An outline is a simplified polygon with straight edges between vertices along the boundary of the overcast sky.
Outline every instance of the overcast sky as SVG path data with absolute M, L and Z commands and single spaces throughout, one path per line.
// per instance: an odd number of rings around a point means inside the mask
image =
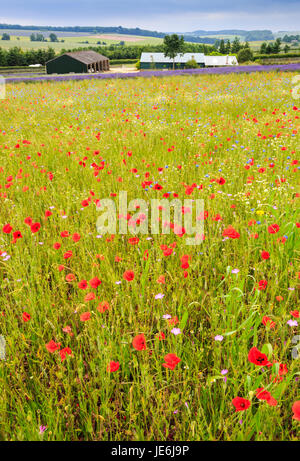
M 42 25 L 65 26 L 69 25 L 138 27 L 165 32 L 175 31 L 184 32 L 201 29 L 208 30 L 237 28 L 235 29 L 270 29 L 274 31 L 283 30 L 300 30 L 300 0 L 161 0 L 10 0 L 0 0 L 0 22 L 28 25 Z

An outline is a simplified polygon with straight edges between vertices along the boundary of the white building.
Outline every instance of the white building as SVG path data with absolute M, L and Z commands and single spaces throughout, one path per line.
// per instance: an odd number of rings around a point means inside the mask
M 191 60 L 195 60 L 199 67 L 207 67 L 230 66 L 235 66 L 239 64 L 235 56 L 206 56 L 202 53 L 184 53 L 184 54 L 176 56 L 174 61 L 175 63 L 175 68 L 184 68 L 186 63 Z M 143 52 L 140 59 L 140 63 L 141 69 L 149 69 L 153 68 L 160 69 L 171 69 L 173 66 L 173 59 L 164 56 L 164 53 L 159 53 Z
M 173 64 L 173 59 L 164 56 L 164 53 L 159 53 L 143 52 L 140 59 L 141 69 L 148 69 L 154 67 L 158 69 L 165 68 L 172 68 Z M 203 53 L 184 53 L 184 54 L 176 56 L 174 61 L 176 68 L 184 68 L 185 63 L 191 60 L 195 60 L 200 67 L 204 67 L 204 59 L 205 57 Z
M 205 56 L 205 67 L 225 66 L 237 66 L 238 62 L 236 56 L 232 56 L 226 55 L 228 56 Z

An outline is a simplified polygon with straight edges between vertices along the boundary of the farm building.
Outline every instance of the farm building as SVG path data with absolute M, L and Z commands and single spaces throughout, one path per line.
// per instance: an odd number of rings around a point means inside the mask
M 157 53 L 143 52 L 140 59 L 140 69 L 173 69 L 173 60 L 170 58 L 164 56 L 164 53 Z M 184 68 L 186 63 L 192 59 L 196 61 L 199 67 L 204 67 L 204 58 L 205 58 L 203 53 L 186 53 L 182 55 L 177 55 L 175 59 L 175 68 L 178 69 Z
M 75 73 L 80 73 L 99 72 L 109 70 L 109 59 L 106 57 L 94 51 L 89 50 L 87 51 L 69 52 L 65 53 L 46 62 L 46 68 L 47 74 L 62 74 L 74 72 Z
M 238 62 L 236 57 L 234 56 L 230 56 L 226 55 L 228 56 L 205 56 L 205 67 L 206 67 L 229 66 L 238 65 Z

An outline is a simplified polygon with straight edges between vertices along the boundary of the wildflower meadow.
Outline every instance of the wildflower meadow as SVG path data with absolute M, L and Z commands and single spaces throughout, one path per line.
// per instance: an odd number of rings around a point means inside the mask
M 0 440 L 99 441 L 181 441 L 296 441 L 299 437 L 300 406 L 299 257 L 299 154 L 300 102 L 295 91 L 297 72 L 278 72 L 216 75 L 173 75 L 164 78 L 104 79 L 7 83 L 0 107 Z M 177 200 L 182 221 L 177 224 L 172 200 Z M 119 208 L 119 196 L 126 193 L 126 207 Z M 188 217 L 194 222 L 195 234 L 185 224 Z M 105 216 L 114 230 L 103 227 Z M 105 215 L 105 202 L 113 206 Z

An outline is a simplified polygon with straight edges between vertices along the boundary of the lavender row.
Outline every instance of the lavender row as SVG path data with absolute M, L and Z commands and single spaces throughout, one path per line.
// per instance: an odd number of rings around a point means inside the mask
M 81 75 L 58 75 L 54 76 L 48 75 L 29 78 L 25 78 L 9 77 L 5 79 L 7 83 L 30 81 L 42 81 L 46 80 L 57 81 L 75 80 L 98 79 L 134 78 L 141 77 L 152 77 L 171 76 L 188 74 L 189 75 L 196 74 L 194 75 L 209 74 L 220 74 L 260 72 L 277 71 L 300 71 L 300 63 L 294 63 L 296 64 L 276 65 L 263 65 L 243 66 L 229 67 L 211 68 L 191 69 L 164 71 L 153 71 L 130 73 L 101 74 Z

